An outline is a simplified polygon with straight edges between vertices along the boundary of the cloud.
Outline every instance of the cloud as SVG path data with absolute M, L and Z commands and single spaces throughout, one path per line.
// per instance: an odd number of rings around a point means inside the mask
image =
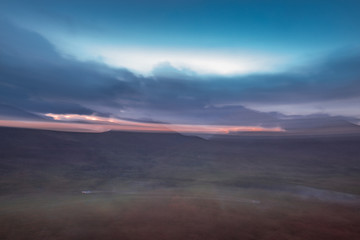
M 0 51 L 1 55 L 0 64 L 0 78 L 1 90 L 0 101 L 7 104 L 16 106 L 37 112 L 48 112 L 46 111 L 65 112 L 77 110 L 84 111 L 87 107 L 80 107 L 85 103 L 110 103 L 115 106 L 122 107 L 114 101 L 118 95 L 126 96 L 130 95 L 136 91 L 129 82 L 121 81 L 119 79 L 133 80 L 133 74 L 125 70 L 117 69 L 113 69 L 101 64 L 93 62 L 80 62 L 74 59 L 62 57 L 48 41 L 37 34 L 17 27 L 1 20 L 2 29 L 0 39 Z
M 285 122 L 280 119 L 286 115 L 279 113 L 259 111 L 243 106 L 262 106 L 287 104 L 293 106 L 318 102 L 341 101 L 345 104 L 348 99 L 360 99 L 360 55 L 358 51 L 336 53 L 309 67 L 294 69 L 282 73 L 254 74 L 243 76 L 198 75 L 188 69 L 182 70 L 176 69 L 165 63 L 155 69 L 152 76 L 144 76 L 133 73 L 127 69 L 110 67 L 102 63 L 80 61 L 70 56 L 63 56 L 47 39 L 36 33 L 16 26 L 4 20 L 0 20 L 0 91 L 0 105 L 25 110 L 31 114 L 73 114 L 115 117 L 119 119 L 145 119 L 149 121 L 179 124 L 260 126 L 267 127 L 277 127 Z M 354 112 L 354 116 L 359 116 L 359 112 Z

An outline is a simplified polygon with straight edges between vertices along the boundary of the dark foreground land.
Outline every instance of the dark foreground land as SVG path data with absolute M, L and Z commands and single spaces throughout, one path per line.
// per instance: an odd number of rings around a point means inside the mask
M 109 132 L 100 134 L 88 133 L 73 133 L 6 128 L 0 128 L 0 239 L 89 239 L 167 239 L 171 240 L 184 239 L 277 239 L 305 239 L 309 240 L 334 239 L 360 239 L 360 137 L 352 136 L 303 137 L 239 137 L 230 139 L 216 138 L 210 140 L 173 134 Z

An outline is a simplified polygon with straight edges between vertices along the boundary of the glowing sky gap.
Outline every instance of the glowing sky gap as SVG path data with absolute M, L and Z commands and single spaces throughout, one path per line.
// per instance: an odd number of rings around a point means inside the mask
M 290 61 L 290 57 L 281 55 L 252 53 L 235 50 L 223 52 L 214 50 L 205 52 L 194 49 L 184 49 L 180 50 L 172 49 L 162 49 L 138 47 L 126 48 L 122 48 L 118 46 L 107 47 L 101 46 L 88 46 L 79 46 L 86 49 L 84 51 L 88 53 L 88 58 L 99 58 L 107 64 L 116 67 L 125 67 L 131 70 L 147 75 L 151 73 L 159 64 L 166 63 L 179 70 L 184 69 L 188 69 L 198 74 L 214 74 L 223 75 L 246 74 L 254 72 L 271 72 L 279 70 L 279 66 L 282 66 Z M 78 57 L 86 59 L 81 53 Z

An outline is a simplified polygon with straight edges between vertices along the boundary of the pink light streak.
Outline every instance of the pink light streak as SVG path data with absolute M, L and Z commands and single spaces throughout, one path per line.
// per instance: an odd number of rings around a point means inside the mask
M 0 126 L 28 128 L 43 129 L 63 131 L 86 132 L 103 132 L 112 130 L 119 131 L 153 132 L 170 132 L 193 133 L 220 134 L 228 134 L 234 132 L 284 132 L 285 130 L 279 127 L 267 128 L 259 126 L 243 126 L 221 125 L 202 125 L 180 124 L 147 123 L 124 120 L 113 118 L 102 117 L 90 115 L 68 114 L 57 114 L 49 113 L 44 115 L 56 121 L 30 121 L 8 120 L 0 120 Z M 78 123 L 73 121 L 80 121 L 84 123 Z

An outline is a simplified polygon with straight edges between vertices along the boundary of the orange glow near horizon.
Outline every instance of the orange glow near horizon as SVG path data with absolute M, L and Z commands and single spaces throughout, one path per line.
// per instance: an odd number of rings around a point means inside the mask
M 103 132 L 112 130 L 119 131 L 153 132 L 169 132 L 192 133 L 217 134 L 226 134 L 240 132 L 284 132 L 285 130 L 279 127 L 269 128 L 258 126 L 242 126 L 220 125 L 201 125 L 179 124 L 157 123 L 148 123 L 131 121 L 90 115 L 68 114 L 55 114 L 49 113 L 44 115 L 57 121 L 50 121 L 31 121 L 9 120 L 0 120 L 0 126 L 17 127 L 26 128 L 43 129 L 63 131 L 86 132 Z M 85 123 L 78 123 L 73 121 L 82 121 Z

